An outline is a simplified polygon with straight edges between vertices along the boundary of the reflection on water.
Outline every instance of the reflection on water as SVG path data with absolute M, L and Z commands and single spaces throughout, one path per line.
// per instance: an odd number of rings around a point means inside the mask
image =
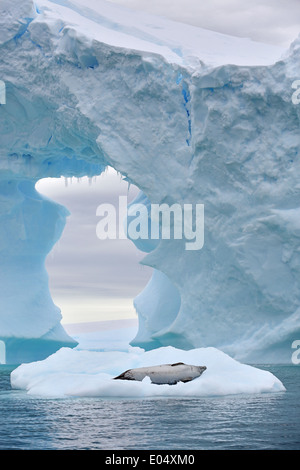
M 0 368 L 0 449 L 104 449 L 108 450 L 129 449 L 294 449 L 300 449 L 300 367 L 294 366 L 263 367 L 274 373 L 286 386 L 287 392 L 243 396 L 215 397 L 199 399 L 119 399 L 109 400 L 99 398 L 39 399 L 28 396 L 22 391 L 11 391 L 8 370 Z

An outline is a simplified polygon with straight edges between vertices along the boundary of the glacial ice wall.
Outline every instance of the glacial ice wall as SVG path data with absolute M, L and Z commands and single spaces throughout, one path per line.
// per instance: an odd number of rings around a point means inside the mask
M 0 79 L 6 83 L 6 104 L 0 106 L 0 252 L 1 276 L 0 339 L 6 341 L 8 362 L 41 359 L 61 346 L 77 344 L 62 330 L 60 310 L 51 301 L 44 264 L 45 257 L 61 234 L 67 213 L 64 208 L 46 199 L 34 190 L 35 183 L 42 177 L 97 175 L 110 164 L 140 188 L 142 198 L 151 203 L 200 203 L 205 205 L 205 245 L 200 251 L 186 251 L 184 240 L 162 240 L 158 243 L 137 244 L 146 254 L 143 262 L 154 268 L 154 275 L 148 286 L 135 300 L 139 321 L 139 331 L 132 344 L 148 348 L 171 345 L 184 349 L 213 346 L 239 359 L 250 361 L 290 361 L 292 341 L 300 335 L 299 182 L 299 127 L 300 107 L 292 102 L 292 82 L 299 78 L 300 40 L 296 40 L 288 52 L 268 46 L 134 13 L 102 1 L 90 2 L 90 9 L 79 0 L 17 0 L 13 2 L 2 0 L 0 22 Z

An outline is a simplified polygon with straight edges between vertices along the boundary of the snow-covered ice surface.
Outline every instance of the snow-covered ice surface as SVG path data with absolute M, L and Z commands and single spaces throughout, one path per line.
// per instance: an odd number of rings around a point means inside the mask
M 40 0 L 36 3 L 41 12 L 46 13 L 46 17 L 57 18 L 58 16 L 63 20 L 68 19 L 68 26 L 76 29 L 77 34 L 82 34 L 86 37 L 103 43 L 136 51 L 155 53 L 161 55 L 170 62 L 188 65 L 191 59 L 191 66 L 199 65 L 199 60 L 208 65 L 223 65 L 227 64 L 246 65 L 269 65 L 275 62 L 285 50 L 281 47 L 264 44 L 245 38 L 239 38 L 172 21 L 168 19 L 153 15 L 143 13 L 104 1 L 92 0 Z
M 139 329 L 131 344 L 148 349 L 169 346 L 184 349 L 215 347 L 242 361 L 290 362 L 292 342 L 300 335 L 300 268 L 298 211 L 300 191 L 299 130 L 300 107 L 292 103 L 292 82 L 299 78 L 299 37 L 287 50 L 172 22 L 141 13 L 133 13 L 104 1 L 55 0 L 2 0 L 0 4 L 0 79 L 6 83 L 6 104 L 0 106 L 0 337 L 5 343 L 7 362 L 27 362 L 46 357 L 62 346 L 75 346 L 76 342 L 62 329 L 60 309 L 51 300 L 44 261 L 61 234 L 67 217 L 66 209 L 44 197 L 35 190 L 36 181 L 45 177 L 98 175 L 110 164 L 139 188 L 146 203 L 205 204 L 205 243 L 201 251 L 185 251 L 185 240 L 162 240 L 155 244 L 136 243 L 146 254 L 143 262 L 154 268 L 154 275 L 148 286 L 134 301 L 139 317 Z
M 151 397 L 187 397 L 218 396 L 236 394 L 245 394 L 286 391 L 284 385 L 271 373 L 252 366 L 241 364 L 215 348 L 200 348 L 188 351 L 181 350 L 173 347 L 163 347 L 147 352 L 140 348 L 130 347 L 126 340 L 130 340 L 129 331 L 133 328 L 120 325 L 120 329 L 103 329 L 103 331 L 84 333 L 81 340 L 81 333 L 77 337 L 79 344 L 75 349 L 64 348 L 42 361 L 27 364 L 23 364 L 13 371 L 11 375 L 12 388 L 25 390 L 30 395 L 45 397 L 130 397 L 134 398 Z M 113 380 L 116 376 L 128 369 L 177 362 L 195 365 L 204 365 L 208 368 L 199 378 L 187 383 L 180 382 L 175 385 L 154 385 L 147 376 L 142 382 L 123 380 Z M 107 349 L 110 338 L 111 350 Z M 119 338 L 118 345 L 114 342 Z M 89 336 L 92 341 L 89 346 Z

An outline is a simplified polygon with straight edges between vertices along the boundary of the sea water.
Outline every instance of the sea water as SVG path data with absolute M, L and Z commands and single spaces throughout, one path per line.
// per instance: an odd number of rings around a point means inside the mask
M 12 390 L 10 384 L 10 368 L 3 366 L 0 370 L 0 449 L 67 450 L 97 449 L 102 450 L 161 450 L 258 449 L 300 449 L 300 367 L 294 365 L 258 366 L 270 371 L 282 381 L 286 388 L 286 392 L 190 399 L 118 399 L 84 398 L 45 399 L 28 396 L 25 391 Z

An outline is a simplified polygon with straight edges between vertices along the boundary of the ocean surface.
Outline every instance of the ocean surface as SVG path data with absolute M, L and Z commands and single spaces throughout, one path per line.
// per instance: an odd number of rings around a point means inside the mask
M 119 399 L 85 398 L 44 399 L 30 397 L 23 391 L 12 390 L 10 384 L 10 369 L 5 366 L 0 366 L 0 449 L 47 450 L 214 450 L 224 449 L 249 450 L 263 449 L 292 450 L 300 449 L 300 366 L 290 365 L 266 366 L 258 367 L 271 371 L 282 381 L 286 388 L 287 392 L 190 399 Z

